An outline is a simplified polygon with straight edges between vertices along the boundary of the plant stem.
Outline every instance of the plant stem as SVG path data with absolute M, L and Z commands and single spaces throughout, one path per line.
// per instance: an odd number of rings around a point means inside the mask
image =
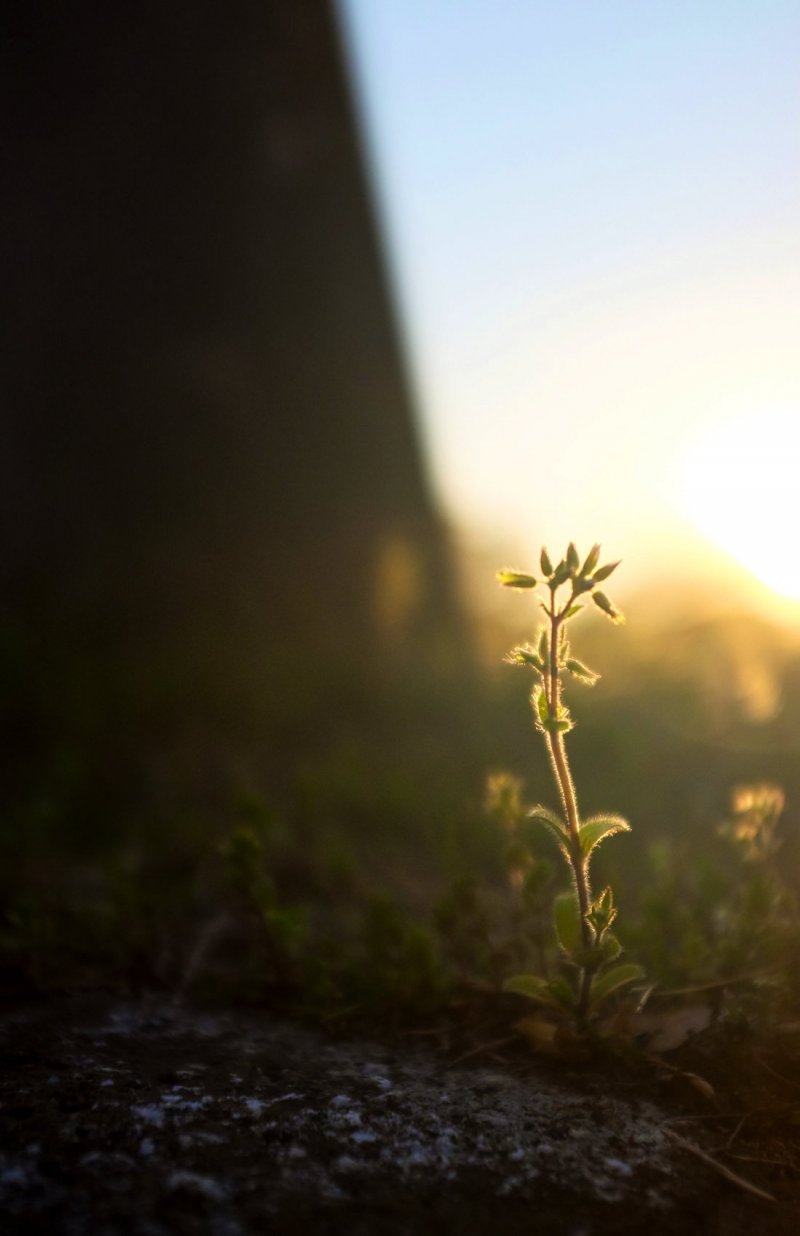
M 574 876 L 580 916 L 582 946 L 587 952 L 594 942 L 591 927 L 587 918 L 591 902 L 591 893 L 587 868 L 581 851 L 577 800 L 562 734 L 555 730 L 548 730 L 546 738 L 554 772 L 566 815 L 570 837 L 570 860 Z M 559 719 L 561 688 L 559 673 L 559 635 L 564 611 L 557 612 L 553 594 L 550 615 L 549 678 L 548 709 L 551 720 Z M 582 965 L 578 1009 L 578 1017 L 583 1022 L 588 1011 L 589 995 L 592 973 L 588 967 Z

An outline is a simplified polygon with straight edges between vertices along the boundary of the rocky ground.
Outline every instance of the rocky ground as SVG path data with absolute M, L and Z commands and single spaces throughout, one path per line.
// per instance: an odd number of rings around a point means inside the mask
M 670 1090 L 624 1072 L 542 1064 L 522 1054 L 512 1063 L 455 1062 L 411 1037 L 387 1044 L 341 1040 L 261 1014 L 208 1014 L 149 1003 L 113 1003 L 82 1000 L 19 1009 L 5 1014 L 0 1029 L 4 1066 L 0 1096 L 0 1229 L 5 1233 L 68 1233 L 72 1236 L 167 1236 L 173 1232 L 225 1236 L 290 1232 L 398 1235 L 402 1233 L 543 1233 L 596 1236 L 606 1233 L 793 1233 L 800 1229 L 800 1190 L 790 1173 L 752 1162 L 747 1179 L 776 1197 L 770 1202 L 721 1177 L 693 1149 L 716 1153 L 720 1136 L 713 1109 L 693 1115 L 674 1102 Z

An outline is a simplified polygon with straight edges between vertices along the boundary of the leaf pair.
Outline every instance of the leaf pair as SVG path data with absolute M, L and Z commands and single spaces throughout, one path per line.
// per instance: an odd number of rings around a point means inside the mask
M 607 838 L 621 832 L 630 832 L 630 825 L 622 816 L 615 814 L 604 814 L 591 817 L 579 826 L 578 835 L 582 857 L 586 861 L 598 844 Z M 528 813 L 528 818 L 542 824 L 551 832 L 564 852 L 568 855 L 571 849 L 571 839 L 567 825 L 556 813 L 541 805 L 536 805 Z
M 567 980 L 559 976 L 551 980 L 536 975 L 520 974 L 508 979 L 503 986 L 504 991 L 520 995 L 552 1007 L 574 1010 L 578 998 Z M 635 963 L 623 963 L 593 977 L 590 993 L 591 1007 L 596 1008 L 624 986 L 642 979 L 645 973 L 642 966 Z
M 573 728 L 573 723 L 567 708 L 560 706 L 556 717 L 551 714 L 545 690 L 541 687 L 535 687 L 532 693 L 531 702 L 534 712 L 537 727 L 540 731 L 548 733 L 567 733 Z

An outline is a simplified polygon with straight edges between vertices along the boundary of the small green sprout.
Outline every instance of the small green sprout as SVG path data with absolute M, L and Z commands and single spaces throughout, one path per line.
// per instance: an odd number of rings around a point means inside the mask
M 595 898 L 590 882 L 590 859 L 598 844 L 617 833 L 630 831 L 629 823 L 617 814 L 603 814 L 581 819 L 565 746 L 565 736 L 573 727 L 572 718 L 562 699 L 563 673 L 592 686 L 600 676 L 572 655 L 565 626 L 584 608 L 576 600 L 586 594 L 606 617 L 616 623 L 625 621 L 620 611 L 597 585 L 607 579 L 620 563 L 613 562 L 599 567 L 600 545 L 594 545 L 582 563 L 575 544 L 571 542 L 562 560 L 554 566 L 545 548 L 541 550 L 540 565 L 545 580 L 540 584 L 532 574 L 510 569 L 501 570 L 497 577 L 502 586 L 535 592 L 546 618 L 535 642 L 514 648 L 506 660 L 532 669 L 536 679 L 531 698 L 535 725 L 545 740 L 564 815 L 538 805 L 529 812 L 529 818 L 545 828 L 556 842 L 571 874 L 572 888 L 555 898 L 554 921 L 563 973 L 553 977 L 520 974 L 508 979 L 504 990 L 524 995 L 568 1014 L 581 1027 L 585 1027 L 612 994 L 645 975 L 641 965 L 616 962 L 622 947 L 611 929 L 618 914 L 610 887 Z

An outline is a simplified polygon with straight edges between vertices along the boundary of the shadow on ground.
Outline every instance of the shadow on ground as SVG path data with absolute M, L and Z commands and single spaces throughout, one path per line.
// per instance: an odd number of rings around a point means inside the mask
M 408 1040 L 388 1045 L 340 1040 L 260 1014 L 206 1014 L 156 1005 L 71 1001 L 7 1014 L 1 1029 L 7 1066 L 2 1084 L 2 1145 L 0 1199 L 6 1233 L 142 1234 L 205 1233 L 221 1236 L 300 1230 L 315 1233 L 547 1232 L 586 1236 L 647 1230 L 653 1236 L 704 1229 L 706 1233 L 796 1232 L 798 1202 L 784 1191 L 774 1206 L 744 1194 L 680 1151 L 667 1134 L 676 1113 L 654 1101 L 654 1090 L 638 1077 L 610 1079 L 587 1070 L 554 1070 L 529 1062 L 514 1071 L 449 1065 L 441 1056 Z

